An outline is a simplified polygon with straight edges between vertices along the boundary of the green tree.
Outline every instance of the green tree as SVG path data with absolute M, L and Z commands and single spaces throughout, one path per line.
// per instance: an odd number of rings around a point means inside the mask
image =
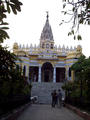
M 9 36 L 6 30 L 10 28 L 7 27 L 8 23 L 6 22 L 7 14 L 7 13 L 11 13 L 11 11 L 15 14 L 17 14 L 17 11 L 21 11 L 21 7 L 22 3 L 20 2 L 18 1 L 20 0 L 0 0 L 0 90 L 4 92 L 6 94 L 7 94 L 9 89 L 8 90 L 9 85 L 10 81 L 9 81 L 11 78 L 11 72 L 12 70 L 15 66 L 15 62 L 14 62 L 16 58 L 15 55 L 14 55 L 7 50 L 5 49 L 7 48 L 2 47 L 1 43 L 3 43 L 5 39 L 9 38 Z M 1 89 L 2 87 L 5 88 L 7 88 L 5 92 L 5 89 Z M 8 87 L 6 87 L 7 85 Z
M 28 85 L 27 80 L 25 77 L 26 76 L 22 76 L 21 69 L 20 70 L 19 66 L 16 65 L 15 60 L 18 60 L 16 59 L 20 60 L 12 53 L 6 49 L 2 47 L 0 47 L 0 101 L 2 101 L 6 100 L 11 97 L 11 98 L 15 95 L 21 95 L 30 94 L 30 91 L 31 87 L 32 86 Z
M 83 54 L 78 60 L 78 61 L 71 66 L 71 70 L 74 70 L 75 74 L 75 80 L 72 82 L 70 82 L 70 81 L 64 84 L 62 88 L 65 90 L 66 94 L 66 102 L 70 103 L 68 104 L 72 103 L 73 105 L 81 107 L 85 109 L 85 105 L 86 107 L 86 109 L 90 110 L 89 106 L 90 104 L 90 58 L 86 58 Z
M 18 0 L 0 0 L 0 100 L 4 100 L 5 97 L 5 99 L 8 98 L 10 96 L 12 96 L 19 93 L 20 94 L 28 94 L 28 93 L 30 90 L 26 80 L 24 76 L 21 75 L 21 71 L 17 69 L 15 62 L 16 59 L 17 61 L 17 57 L 14 54 L 9 51 L 4 47 L 2 47 L 1 42 L 2 44 L 4 40 L 8 38 L 9 38 L 9 36 L 6 30 L 8 29 L 7 25 L 9 24 L 6 22 L 7 14 L 8 13 L 10 14 L 12 11 L 15 15 L 18 14 L 16 13 L 21 11 L 21 7 L 22 3 Z
M 25 103 L 25 102 L 29 101 L 30 97 L 30 93 L 31 85 L 30 86 L 27 82 L 27 78 L 24 76 L 22 76 L 22 73 L 20 68 L 18 67 L 17 66 L 15 62 L 17 59 L 19 60 L 14 54 L 7 50 L 8 49 L 4 47 L 3 48 L 1 43 L 3 43 L 5 39 L 9 38 L 9 36 L 6 30 L 10 28 L 7 27 L 8 23 L 6 22 L 7 14 L 7 13 L 11 13 L 12 11 L 15 15 L 18 14 L 16 13 L 21 11 L 21 7 L 22 3 L 17 0 L 0 0 L 0 110 L 1 114 L 0 112 L 1 115 L 3 110 L 8 111 L 10 109 L 12 109 L 13 108 L 9 106 L 12 102 L 12 106 L 14 107 L 18 105 L 19 104 L 20 106 L 20 101 L 22 101 L 21 104 Z M 17 96 L 18 94 L 18 100 L 17 102 L 17 97 L 14 96 Z M 15 105 L 13 104 L 14 102 L 15 104 Z M 15 101 L 16 99 L 16 103 Z
M 90 87 L 89 89 L 90 85 L 90 58 L 85 58 L 85 56 L 81 56 L 76 63 L 72 65 L 71 69 L 75 71 L 75 76 L 77 79 L 78 83 L 80 86 L 81 92 L 80 90 L 81 94 L 80 92 L 81 96 L 83 95 L 88 97 L 87 98 L 89 101 L 90 99 L 90 92 L 89 94 Z
M 90 25 L 90 0 L 63 0 L 63 5 L 64 11 L 61 11 L 65 14 L 63 15 L 67 15 L 71 16 L 70 20 L 68 21 L 62 20 L 62 24 L 64 22 L 65 23 L 72 22 L 73 24 L 71 30 L 68 34 L 68 37 L 70 35 L 74 35 L 74 39 L 78 38 L 76 39 L 81 40 L 82 38 L 80 34 L 79 35 L 79 30 L 80 24 L 86 24 Z
M 0 44 L 3 43 L 4 40 L 8 38 L 9 38 L 9 36 L 6 30 L 10 28 L 7 27 L 8 23 L 6 22 L 7 14 L 8 12 L 10 14 L 12 11 L 16 16 L 17 12 L 20 12 L 21 11 L 21 7 L 22 3 L 18 0 L 0 0 Z

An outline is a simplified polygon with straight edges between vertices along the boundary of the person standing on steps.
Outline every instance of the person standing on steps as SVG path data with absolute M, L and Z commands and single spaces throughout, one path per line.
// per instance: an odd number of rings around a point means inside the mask
M 57 103 L 57 94 L 55 89 L 51 94 L 52 98 L 52 107 L 56 107 L 55 106 Z
M 62 93 L 60 88 L 58 91 L 57 97 L 58 101 L 58 105 L 61 109 L 62 105 Z

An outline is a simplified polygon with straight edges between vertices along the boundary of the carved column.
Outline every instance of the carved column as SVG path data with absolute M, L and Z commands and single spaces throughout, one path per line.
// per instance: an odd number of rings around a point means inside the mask
M 73 69 L 71 72 L 71 77 L 72 79 L 70 80 L 74 81 L 75 77 Z
M 29 78 L 29 66 L 26 66 L 26 75 L 28 83 L 30 83 Z
M 39 66 L 38 78 L 38 82 L 41 82 L 41 66 Z
M 56 67 L 54 67 L 53 78 L 53 83 L 56 83 Z

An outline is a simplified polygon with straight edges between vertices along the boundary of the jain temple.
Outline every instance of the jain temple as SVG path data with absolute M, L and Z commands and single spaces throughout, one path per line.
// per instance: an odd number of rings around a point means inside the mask
M 49 16 L 47 12 L 46 20 L 45 24 L 41 33 L 40 40 L 40 42 L 38 46 L 34 45 L 31 44 L 30 46 L 18 45 L 18 43 L 14 43 L 13 48 L 13 53 L 19 57 L 22 61 L 23 62 L 17 61 L 16 62 L 17 64 L 22 67 L 22 72 L 24 71 L 23 75 L 24 74 L 27 78 L 29 84 L 30 82 L 32 85 L 32 91 L 31 95 L 34 96 L 38 96 L 38 102 L 41 103 L 50 103 L 51 101 L 51 94 L 52 90 L 56 89 L 57 91 L 62 86 L 65 81 L 73 81 L 74 79 L 74 71 L 71 71 L 70 67 L 76 62 L 82 53 L 82 48 L 79 44 L 77 47 L 73 48 L 65 47 L 63 44 L 62 48 L 59 44 L 58 48 L 55 44 L 55 41 L 53 35 L 51 27 L 49 23 Z M 64 95 L 64 92 L 63 93 Z

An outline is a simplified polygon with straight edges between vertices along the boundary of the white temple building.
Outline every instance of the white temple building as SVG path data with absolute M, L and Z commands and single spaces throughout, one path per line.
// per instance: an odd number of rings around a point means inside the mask
M 13 53 L 15 53 L 22 61 L 23 62 L 17 61 L 16 62 L 17 64 L 23 68 L 24 73 L 23 73 L 27 78 L 28 82 L 31 82 L 33 86 L 32 89 L 32 95 L 36 95 L 39 97 L 39 101 L 42 103 L 50 103 L 50 93 L 53 89 L 57 89 L 60 88 L 63 83 L 64 82 L 70 80 L 68 81 L 73 81 L 74 79 L 74 73 L 70 68 L 78 59 L 82 53 L 82 48 L 79 44 L 77 47 L 72 48 L 66 47 L 63 44 L 62 48 L 59 44 L 59 46 L 55 45 L 55 42 L 50 24 L 49 23 L 49 16 L 47 13 L 45 24 L 41 33 L 40 39 L 40 43 L 39 45 L 35 45 L 31 44 L 29 47 L 29 42 L 27 46 L 23 45 L 18 45 L 18 43 L 14 43 L 13 48 Z

